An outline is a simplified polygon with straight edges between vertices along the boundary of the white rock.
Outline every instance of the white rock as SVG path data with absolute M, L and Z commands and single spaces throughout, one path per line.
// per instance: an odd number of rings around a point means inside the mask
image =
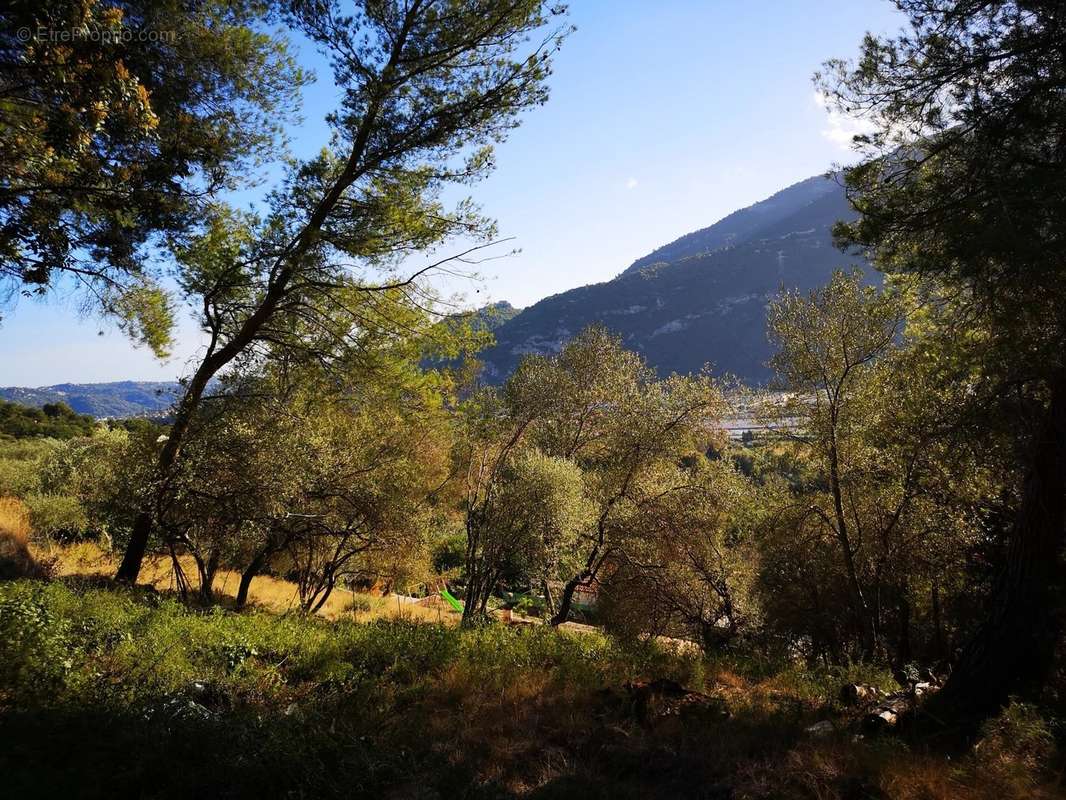
M 806 728 L 806 734 L 813 736 L 820 737 L 829 735 L 833 733 L 835 729 L 832 723 L 827 720 L 823 720 L 812 725 Z

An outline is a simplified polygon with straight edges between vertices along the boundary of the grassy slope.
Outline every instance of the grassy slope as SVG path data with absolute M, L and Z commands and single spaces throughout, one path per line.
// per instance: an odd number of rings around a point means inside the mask
M 881 676 L 783 669 L 738 659 L 710 661 L 644 644 L 624 645 L 596 634 L 573 635 L 533 626 L 466 631 L 443 625 L 381 619 L 370 623 L 269 613 L 190 609 L 154 591 L 120 589 L 96 577 L 0 583 L 0 767 L 6 796 L 299 797 L 463 798 L 628 797 L 994 798 L 1055 796 L 1052 744 L 1042 723 L 1023 708 L 990 732 L 977 758 L 952 762 L 911 749 L 905 742 L 856 740 L 845 727 L 847 715 L 832 701 L 842 680 Z M 622 688 L 629 681 L 667 676 L 720 699 L 732 716 L 702 711 L 642 719 Z M 804 727 L 826 717 L 842 724 L 840 732 L 821 739 L 804 734 Z
M 397 602 L 395 597 L 384 597 L 336 588 L 318 614 L 327 619 L 348 618 L 363 622 L 382 618 L 440 622 L 451 625 L 458 624 L 459 616 L 442 603 L 429 607 Z M 64 547 L 35 547 L 34 552 L 40 561 L 53 563 L 56 575 L 66 578 L 101 578 L 113 576 L 118 566 L 113 556 L 91 543 Z M 249 592 L 249 604 L 254 608 L 282 614 L 298 610 L 299 602 L 296 584 L 267 575 L 260 575 L 253 580 Z M 148 557 L 140 575 L 140 582 L 162 592 L 173 592 L 175 588 L 172 564 L 169 558 Z M 220 570 L 216 576 L 215 591 L 220 606 L 232 607 L 241 575 L 231 570 Z M 183 571 L 195 582 L 196 568 L 191 556 L 181 556 Z

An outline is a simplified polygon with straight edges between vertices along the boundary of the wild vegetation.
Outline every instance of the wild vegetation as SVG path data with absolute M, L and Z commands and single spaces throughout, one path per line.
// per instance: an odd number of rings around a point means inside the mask
M 96 423 L 61 406 L 0 409 L 0 766 L 14 795 L 510 797 L 1051 797 L 1063 795 L 1062 545 L 1066 519 L 1066 397 L 1062 285 L 1064 21 L 1057 5 L 986 0 L 899 0 L 914 29 L 896 40 L 866 39 L 859 63 L 829 62 L 818 83 L 830 100 L 873 121 L 875 132 L 856 141 L 866 158 L 844 176 L 858 219 L 838 225 L 837 236 L 885 273 L 880 287 L 844 268 L 816 290 L 781 293 L 768 310 L 777 392 L 763 393 L 709 374 L 660 375 L 605 327 L 585 328 L 552 355 L 527 355 L 501 386 L 483 385 L 476 356 L 493 340 L 485 314 L 449 314 L 427 276 L 473 263 L 496 231 L 469 200 L 447 209 L 439 199 L 447 185 L 477 180 L 491 167 L 491 149 L 546 92 L 551 56 L 569 33 L 563 10 L 530 0 L 438 2 L 359 3 L 353 17 L 331 3 L 56 6 L 55 20 L 146 25 L 168 13 L 192 39 L 105 51 L 89 40 L 55 54 L 34 39 L 3 51 L 4 70 L 28 68 L 0 109 L 13 151 L 0 153 L 0 270 L 30 292 L 76 276 L 133 337 L 165 350 L 175 294 L 197 313 L 206 342 L 168 422 Z M 330 148 L 289 168 L 260 215 L 228 205 L 224 191 L 250 178 L 249 164 L 282 148 L 274 116 L 304 82 L 287 49 L 297 32 L 329 52 L 340 97 Z M 737 408 L 756 411 L 761 431 L 733 441 L 723 421 Z M 46 13 L 19 3 L 2 14 L 5 33 Z M 401 271 L 413 253 L 433 254 L 418 273 Z
M 92 416 L 75 414 L 70 407 L 62 403 L 51 404 L 46 403 L 40 409 L 27 407 L 0 400 L 0 434 L 10 438 L 29 438 L 34 437 L 60 439 L 65 439 L 90 435 L 96 424 Z

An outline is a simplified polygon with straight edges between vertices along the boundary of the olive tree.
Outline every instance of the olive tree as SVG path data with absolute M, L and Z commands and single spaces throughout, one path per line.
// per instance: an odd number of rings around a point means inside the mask
M 656 633 L 697 641 L 708 652 L 720 650 L 757 625 L 759 615 L 752 596 L 752 583 L 757 571 L 758 558 L 753 538 L 759 508 L 753 485 L 724 460 L 695 459 L 681 466 L 663 465 L 640 478 L 648 484 L 630 508 L 626 524 L 641 535 L 621 554 L 601 583 L 599 606 L 606 627 L 625 635 Z
M 667 488 L 645 477 L 688 458 L 703 458 L 715 436 L 723 404 L 721 392 L 707 376 L 657 378 L 638 355 L 624 350 L 619 339 L 600 327 L 591 327 L 574 338 L 555 356 L 527 356 L 500 392 L 486 392 L 478 397 L 474 440 L 486 443 L 463 460 L 468 496 L 468 554 L 480 553 L 483 529 L 477 516 L 490 507 L 519 450 L 532 447 L 542 455 L 571 462 L 581 472 L 585 496 L 592 510 L 583 526 L 571 537 L 566 558 L 558 561 L 562 589 L 557 599 L 548 592 L 549 605 L 553 606 L 552 625 L 567 621 L 577 588 L 597 580 L 607 566 L 619 563 L 640 547 L 642 531 L 633 510 Z M 497 575 L 475 575 L 481 595 L 492 591 Z
M 793 395 L 774 409 L 783 420 L 794 421 L 804 442 L 814 451 L 825 476 L 829 493 L 828 508 L 812 502 L 805 511 L 834 534 L 845 571 L 852 616 L 861 631 L 863 653 L 873 655 L 877 635 L 875 616 L 856 555 L 864 545 L 862 526 L 854 524 L 847 508 L 848 498 L 855 495 L 853 480 L 865 453 L 858 433 L 865 422 L 865 409 L 858 400 L 879 359 L 886 357 L 903 325 L 903 307 L 893 295 L 862 284 L 860 273 L 837 273 L 827 286 L 807 296 L 788 292 L 771 306 L 768 325 L 771 338 L 779 348 L 771 362 Z
M 962 414 L 969 388 L 943 349 L 930 349 L 912 287 L 893 284 L 883 291 L 862 284 L 860 274 L 836 274 L 828 286 L 806 296 L 786 295 L 771 307 L 771 334 L 780 348 L 773 360 L 790 394 L 767 405 L 767 415 L 777 423 L 778 437 L 772 445 L 789 451 L 813 468 L 815 480 L 783 495 L 777 517 L 766 530 L 763 586 L 770 626 L 808 639 L 812 653 L 833 658 L 887 656 L 900 669 L 918 653 L 944 658 L 943 627 L 938 607 L 958 582 L 963 563 L 975 545 L 981 525 L 980 515 L 1002 485 L 991 476 L 996 470 L 994 455 L 966 443 Z
M 486 618 L 488 599 L 507 570 L 524 573 L 545 588 L 569 569 L 577 537 L 590 518 L 592 510 L 585 493 L 582 473 L 574 463 L 565 459 L 544 455 L 531 446 L 497 454 L 498 462 L 488 465 L 481 461 L 493 451 L 483 446 L 469 464 L 474 467 L 468 471 L 466 577 L 467 581 L 463 622 L 467 624 Z

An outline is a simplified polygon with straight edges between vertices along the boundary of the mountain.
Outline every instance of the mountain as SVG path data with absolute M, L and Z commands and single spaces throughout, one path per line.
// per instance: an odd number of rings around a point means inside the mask
M 124 381 L 107 383 L 75 384 L 67 383 L 35 388 L 13 387 L 0 388 L 0 399 L 40 408 L 47 403 L 64 402 L 77 413 L 91 415 L 98 418 L 120 418 L 157 415 L 166 411 L 174 404 L 181 386 L 176 382 L 147 382 Z
M 511 320 L 522 311 L 506 301 L 499 301 L 479 308 L 472 312 L 472 326 L 476 329 L 486 329 L 490 331 L 494 331 Z
M 716 374 L 732 374 L 750 384 L 764 383 L 772 376 L 766 364 L 772 352 L 765 330 L 768 303 L 782 288 L 807 290 L 826 284 L 835 268 L 866 264 L 843 254 L 832 245 L 831 228 L 837 220 L 854 218 L 838 180 L 819 175 L 795 184 L 702 230 L 690 233 L 639 259 L 614 279 L 551 296 L 527 308 L 495 329 L 496 345 L 479 355 L 485 365 L 483 376 L 489 382 L 503 381 L 526 353 L 556 353 L 568 339 L 590 324 L 600 323 L 620 335 L 626 347 L 641 353 L 660 374 L 697 372 L 709 361 Z

